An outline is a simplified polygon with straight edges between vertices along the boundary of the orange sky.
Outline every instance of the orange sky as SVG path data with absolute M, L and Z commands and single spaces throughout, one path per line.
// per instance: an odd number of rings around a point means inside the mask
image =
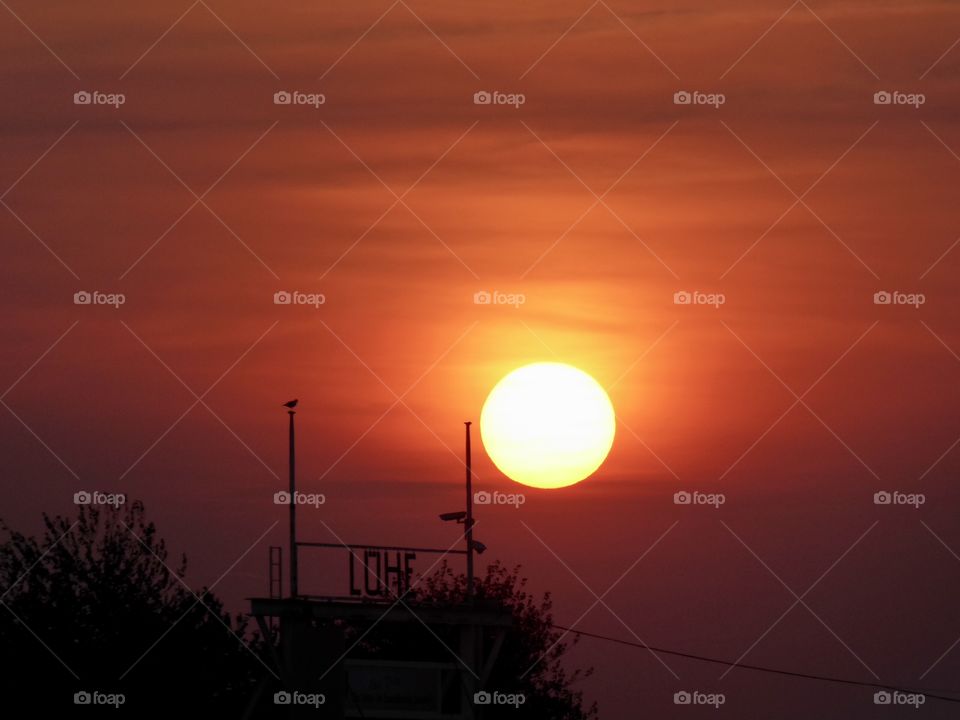
M 859 662 L 801 607 L 755 651 L 770 661 L 860 675 L 914 682 L 960 631 L 950 604 L 863 607 L 929 564 L 931 590 L 948 583 L 956 607 L 959 567 L 916 518 L 960 551 L 956 504 L 960 330 L 958 323 L 960 129 L 957 125 L 960 13 L 946 2 L 736 3 L 591 3 L 284 2 L 34 3 L 12 0 L 0 12 L 3 117 L 0 226 L 4 389 L 2 515 L 30 528 L 43 510 L 67 512 L 76 488 L 117 489 L 142 498 L 173 541 L 191 554 L 197 585 L 216 577 L 280 516 L 270 498 L 286 471 L 283 400 L 299 396 L 300 483 L 329 497 L 323 522 L 350 540 L 447 544 L 455 537 L 431 518 L 460 502 L 462 428 L 503 373 L 530 361 L 558 360 L 582 367 L 608 388 L 621 424 L 609 461 L 584 485 L 559 494 L 532 493 L 518 518 L 491 508 L 480 533 L 496 558 L 523 563 L 537 588 L 558 590 L 558 619 L 573 621 L 593 599 L 534 535 L 538 535 L 600 592 L 677 519 L 676 536 L 611 595 L 611 603 L 646 641 L 737 657 L 792 599 L 714 516 L 681 514 L 669 500 L 678 488 L 727 493 L 721 517 L 801 593 L 879 516 L 869 497 L 882 488 L 927 493 L 922 513 L 899 512 L 821 600 L 825 619 L 866 661 Z M 597 648 L 578 651 L 599 669 L 588 695 L 608 698 L 610 718 L 671 677 L 649 656 L 627 651 L 649 682 L 626 678 Z M 258 545 L 219 588 L 235 600 L 263 591 L 267 549 Z M 881 641 L 870 628 L 913 612 L 933 618 L 914 636 Z M 78 289 L 125 294 L 122 308 L 75 306 Z M 925 294 L 922 308 L 874 305 L 873 294 L 882 290 Z M 324 294 L 321 308 L 277 306 L 272 294 L 282 290 Z M 78 89 L 126 95 L 119 109 L 72 104 Z M 725 94 L 721 108 L 674 105 L 678 89 Z M 278 89 L 326 95 L 320 108 L 274 105 Z M 721 308 L 675 306 L 677 291 L 723 293 Z M 520 107 L 474 105 L 478 89 L 525 94 Z M 880 90 L 925 94 L 923 107 L 874 105 Z M 479 290 L 524 294 L 520 308 L 475 305 Z M 482 486 L 509 488 L 479 448 L 476 464 Z M 959 651 L 926 678 L 943 687 L 957 674 Z M 624 634 L 624 627 L 604 614 L 585 618 L 584 627 Z M 764 685 L 772 713 L 788 718 L 779 689 Z M 306 517 L 303 533 L 330 538 L 319 518 Z M 705 623 L 721 612 L 731 616 L 722 630 Z M 797 657 L 795 637 L 817 636 Z M 263 544 L 283 542 L 282 523 Z

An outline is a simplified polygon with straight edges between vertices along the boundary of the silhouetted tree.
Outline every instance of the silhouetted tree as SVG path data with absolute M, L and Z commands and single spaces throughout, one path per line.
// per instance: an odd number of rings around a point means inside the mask
M 85 709 L 74 704 L 74 692 L 124 693 L 126 700 L 120 714 L 142 718 L 171 717 L 171 710 L 210 710 L 223 717 L 239 717 L 255 683 L 267 672 L 251 652 L 261 652 L 259 639 L 249 635 L 245 619 L 225 612 L 221 601 L 203 588 L 192 592 L 185 584 L 186 556 L 173 567 L 168 565 L 168 551 L 152 522 L 147 522 L 142 503 L 134 502 L 116 509 L 108 506 L 81 505 L 78 518 L 44 516 L 45 528 L 41 538 L 30 537 L 0 524 L 9 536 L 0 548 L 0 683 L 17 690 L 4 696 L 4 706 L 15 700 L 36 717 L 41 710 L 70 708 L 60 716 L 74 717 Z
M 599 716 L 596 704 L 585 707 L 582 692 L 575 689 L 578 682 L 592 674 L 592 669 L 567 671 L 564 659 L 576 639 L 561 639 L 563 633 L 553 627 L 551 594 L 547 592 L 539 600 L 526 590 L 527 580 L 521 576 L 519 567 L 511 570 L 496 562 L 489 566 L 486 575 L 475 580 L 474 607 L 506 611 L 513 621 L 486 688 L 507 693 L 523 693 L 526 699 L 522 707 L 486 705 L 483 717 L 492 720 L 500 718 L 547 720 L 587 720 Z M 449 628 L 447 637 L 444 628 L 431 628 L 432 633 L 417 622 L 380 627 L 363 638 L 356 653 L 371 658 L 452 661 L 449 648 L 457 648 L 456 628 Z M 403 601 L 415 611 L 423 606 L 452 607 L 463 606 L 466 601 L 466 577 L 443 563 L 437 572 L 422 579 Z M 347 628 L 348 644 L 366 630 L 362 627 Z

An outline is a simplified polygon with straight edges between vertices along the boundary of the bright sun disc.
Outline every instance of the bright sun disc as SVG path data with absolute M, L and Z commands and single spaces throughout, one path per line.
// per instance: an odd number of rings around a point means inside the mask
M 525 485 L 541 488 L 561 488 L 577 483 L 595 472 L 609 454 L 615 434 L 615 413 L 605 390 L 588 374 L 572 366 L 559 363 L 536 363 L 516 369 L 504 377 L 491 391 L 482 409 L 480 421 L 481 436 L 487 453 L 496 466 L 510 478 Z

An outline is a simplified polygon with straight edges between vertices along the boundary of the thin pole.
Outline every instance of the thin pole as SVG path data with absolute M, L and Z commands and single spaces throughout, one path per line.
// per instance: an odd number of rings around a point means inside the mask
M 295 496 L 296 492 L 295 475 L 295 456 L 294 411 L 289 409 L 289 493 L 290 497 L 289 510 L 289 531 L 290 535 L 289 546 L 290 566 L 289 570 L 290 578 L 290 595 L 294 598 L 298 596 L 298 578 L 296 528 L 296 507 Z
M 472 600 L 474 592 L 474 562 L 473 527 L 474 523 L 473 516 L 472 468 L 470 433 L 471 421 L 465 422 L 466 486 L 466 518 L 465 522 L 466 528 L 467 558 L 467 597 Z

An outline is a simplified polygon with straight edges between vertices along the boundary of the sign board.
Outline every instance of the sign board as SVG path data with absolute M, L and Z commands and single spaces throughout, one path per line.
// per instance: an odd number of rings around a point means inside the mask
M 312 573 L 331 589 L 323 593 L 313 593 L 312 597 L 345 599 L 369 602 L 388 602 L 404 595 L 411 587 L 415 573 L 414 564 L 419 555 L 461 556 L 467 554 L 465 550 L 448 548 L 409 547 L 352 543 L 297 542 L 298 551 L 309 549 L 337 550 L 341 553 L 342 561 L 317 563 L 311 562 L 301 562 L 302 574 L 308 576 Z M 333 592 L 331 587 L 343 588 Z
M 372 598 L 386 598 L 403 595 L 410 586 L 413 570 L 410 563 L 417 558 L 415 552 L 369 548 L 348 552 L 349 574 L 349 591 L 351 596 L 360 596 Z
M 344 703 L 346 718 L 375 718 L 405 720 L 455 720 L 463 717 L 458 713 L 444 712 L 443 697 L 445 681 L 452 679 L 456 682 L 457 667 L 451 663 L 356 660 L 345 660 L 344 664 L 347 680 L 347 696 Z

